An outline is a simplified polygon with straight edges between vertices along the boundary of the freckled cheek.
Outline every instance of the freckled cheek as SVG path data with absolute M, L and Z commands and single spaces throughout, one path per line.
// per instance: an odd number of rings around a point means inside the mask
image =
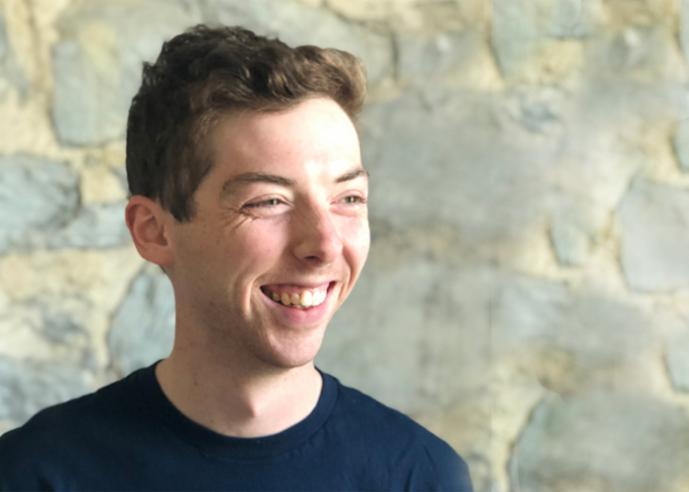
M 250 312 L 258 291 L 256 290 L 266 273 L 273 271 L 280 260 L 282 251 L 279 235 L 260 228 L 256 228 L 251 231 L 245 231 L 242 235 L 237 235 L 227 242 L 225 253 L 229 266 L 232 272 L 232 292 L 241 298 L 241 303 L 245 312 Z
M 286 234 L 280 228 L 262 227 L 255 227 L 255 228 L 238 237 L 233 238 L 229 243 L 233 256 L 250 268 L 254 264 L 257 268 L 262 264 L 269 264 L 273 262 L 282 255 L 287 243 Z
M 342 237 L 349 255 L 357 268 L 361 268 L 367 257 L 370 246 L 370 233 L 368 221 L 365 219 L 349 222 L 342 232 Z

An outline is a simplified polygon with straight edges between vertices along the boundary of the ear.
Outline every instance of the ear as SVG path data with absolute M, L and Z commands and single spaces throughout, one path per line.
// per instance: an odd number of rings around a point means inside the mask
M 129 199 L 125 211 L 125 220 L 136 248 L 141 257 L 164 268 L 172 264 L 173 254 L 172 247 L 169 236 L 169 214 L 163 210 L 159 203 L 147 197 L 139 195 L 134 195 Z

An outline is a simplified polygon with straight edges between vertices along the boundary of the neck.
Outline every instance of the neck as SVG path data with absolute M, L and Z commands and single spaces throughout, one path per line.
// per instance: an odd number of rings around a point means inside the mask
M 259 363 L 254 364 L 250 367 L 246 364 L 232 364 L 233 357 L 214 358 L 209 352 L 197 354 L 189 350 L 183 350 L 176 346 L 171 355 L 156 366 L 156 375 L 164 393 L 176 408 L 192 420 L 220 434 L 237 437 L 257 437 L 278 433 L 304 419 L 315 407 L 319 399 L 322 383 L 321 377 L 312 363 L 293 368 L 280 368 Z

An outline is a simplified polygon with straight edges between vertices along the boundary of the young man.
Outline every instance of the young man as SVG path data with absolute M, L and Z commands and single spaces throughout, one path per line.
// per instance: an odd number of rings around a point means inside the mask
M 131 194 L 125 218 L 138 253 L 164 270 L 173 284 L 176 306 L 175 345 L 169 357 L 95 393 L 42 411 L 22 427 L 0 437 L 0 490 L 471 490 L 467 467 L 448 445 L 408 418 L 318 371 L 313 363 L 329 321 L 353 288 L 370 248 L 367 212 L 368 176 L 361 162 L 359 143 L 353 121 L 364 100 L 365 80 L 357 59 L 341 51 L 304 46 L 293 49 L 279 41 L 263 38 L 243 29 L 196 27 L 166 42 L 155 65 L 145 65 L 142 85 L 130 109 L 127 137 L 127 170 Z

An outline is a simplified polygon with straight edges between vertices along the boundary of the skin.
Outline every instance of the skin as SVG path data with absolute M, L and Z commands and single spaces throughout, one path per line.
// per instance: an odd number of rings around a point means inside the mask
M 348 116 L 333 100 L 315 97 L 279 113 L 246 112 L 228 115 L 219 122 L 209 137 L 214 164 L 194 194 L 195 214 L 191 221 L 179 223 L 155 201 L 138 195 L 130 198 L 125 217 L 137 250 L 144 258 L 163 267 L 172 282 L 176 304 L 176 328 L 173 352 L 155 368 L 161 387 L 173 404 L 191 419 L 215 431 L 230 436 L 253 437 L 277 433 L 304 419 L 317 404 L 322 382 L 313 361 L 321 345 L 328 322 L 352 290 L 367 257 L 370 238 L 367 215 L 368 176 L 362 166 L 357 132 Z M 321 306 L 307 310 L 283 307 L 271 300 L 264 291 L 275 286 L 293 288 L 327 286 L 329 296 Z

